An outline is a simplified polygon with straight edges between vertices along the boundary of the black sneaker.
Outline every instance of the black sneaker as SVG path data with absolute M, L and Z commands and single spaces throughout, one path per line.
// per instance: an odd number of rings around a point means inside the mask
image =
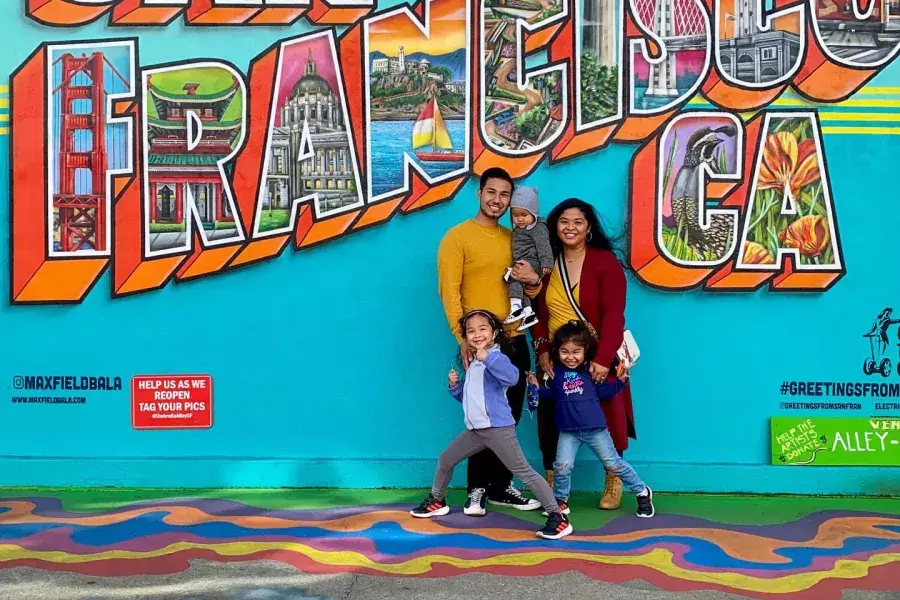
M 438 501 L 430 494 L 423 500 L 424 501 L 409 513 L 413 516 L 420 518 L 426 518 L 445 515 L 449 513 L 450 509 L 446 502 L 446 499 Z
M 636 496 L 637 504 L 636 516 L 642 518 L 652 518 L 655 514 L 655 509 L 653 503 L 653 491 L 648 487 L 646 488 L 647 494 L 645 495 L 640 495 Z
M 558 506 L 560 507 L 560 511 L 565 515 L 570 515 L 570 510 L 569 505 L 564 501 L 557 499 Z M 549 515 L 547 511 L 543 511 L 542 514 L 543 516 L 548 517 Z
M 463 510 L 464 514 L 470 516 L 484 516 L 486 513 L 485 503 L 486 505 L 486 494 L 484 488 L 476 488 L 471 491 L 465 504 Z
M 525 498 L 515 487 L 510 486 L 505 490 L 497 494 L 488 494 L 488 502 L 493 505 L 504 506 L 513 508 L 523 511 L 530 511 L 540 509 L 542 506 L 540 502 L 534 499 Z
M 560 513 L 555 513 L 549 516 L 544 527 L 536 533 L 537 536 L 545 539 L 556 540 L 566 536 L 572 533 L 573 529 L 567 517 Z

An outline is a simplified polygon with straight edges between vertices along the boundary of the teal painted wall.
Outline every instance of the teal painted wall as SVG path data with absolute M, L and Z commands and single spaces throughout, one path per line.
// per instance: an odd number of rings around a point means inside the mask
M 475 214 L 475 181 L 471 182 L 450 202 L 320 246 L 249 268 L 124 299 L 110 300 L 108 272 L 82 304 L 75 306 L 0 306 L 0 485 L 259 486 L 426 487 L 430 482 L 438 453 L 463 426 L 459 406 L 444 393 L 446 371 L 456 349 L 437 296 L 435 255 L 440 238 L 449 227 Z M 884 115 L 885 123 L 825 122 L 856 127 L 856 134 L 825 134 L 825 147 L 847 276 L 822 294 L 664 292 L 629 279 L 627 323 L 641 344 L 642 358 L 632 377 L 638 437 L 626 455 L 651 485 L 660 490 L 681 490 L 857 494 L 899 492 L 896 468 L 789 468 L 769 466 L 768 417 L 808 412 L 782 410 L 779 402 L 818 399 L 781 397 L 782 381 L 883 381 L 861 374 L 868 347 L 863 335 L 883 307 L 900 308 L 900 262 L 896 248 L 900 211 L 896 182 L 900 89 L 864 97 L 895 102 L 888 107 L 822 109 L 832 114 L 861 111 Z M 128 382 L 134 374 L 209 373 L 215 382 L 215 423 L 211 429 L 195 431 L 136 431 L 131 425 Z M 540 189 L 543 212 L 565 197 L 578 196 L 594 204 L 614 232 L 624 228 L 629 161 L 635 146 L 618 144 L 559 166 L 541 166 L 526 182 Z M 279 29 L 211 31 L 173 26 L 139 33 L 141 65 L 202 56 L 222 58 L 245 70 L 250 58 L 287 33 Z M 85 405 L 12 405 L 14 375 L 118 375 L 126 384 L 122 393 L 91 393 Z M 94 25 L 71 30 L 45 28 L 26 21 L 14 1 L 0 7 L 5 39 L 0 72 L 10 74 L 42 40 L 95 39 L 136 33 Z M 8 232 L 9 135 L 0 136 L 0 226 Z M 595 489 L 602 485 L 597 462 L 586 454 L 575 475 L 576 488 Z M 518 432 L 527 454 L 539 467 L 535 422 L 525 415 Z M 891 66 L 868 85 L 880 88 L 900 87 L 900 67 Z M 873 398 L 863 398 L 861 410 L 834 414 L 864 416 L 879 414 Z M 9 245 L 0 244 L 0 263 L 9 263 Z M 883 135 L 865 131 L 874 126 L 887 127 Z M 70 341 L 68 330 L 75 330 L 82 341 Z M 462 467 L 453 482 L 463 483 Z

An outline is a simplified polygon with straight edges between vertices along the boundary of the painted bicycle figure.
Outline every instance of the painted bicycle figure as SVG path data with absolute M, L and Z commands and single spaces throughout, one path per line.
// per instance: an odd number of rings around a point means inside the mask
M 863 371 L 867 376 L 878 372 L 884 377 L 888 377 L 891 372 L 891 361 L 886 355 L 889 344 L 888 332 L 891 325 L 900 324 L 900 319 L 891 319 L 892 313 L 892 308 L 885 308 L 878 316 L 870 331 L 863 336 L 869 339 L 870 347 L 870 357 L 864 360 Z M 900 328 L 898 328 L 898 340 L 900 340 Z

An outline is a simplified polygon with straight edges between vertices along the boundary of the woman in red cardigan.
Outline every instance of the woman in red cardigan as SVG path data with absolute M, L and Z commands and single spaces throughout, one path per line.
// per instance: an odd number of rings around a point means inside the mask
M 566 274 L 572 298 L 598 339 L 598 350 L 589 368 L 595 381 L 616 378 L 611 368 L 617 352 L 623 341 L 626 282 L 623 268 L 615 254 L 612 244 L 603 230 L 593 206 L 577 199 L 568 199 L 552 209 L 547 222 L 557 263 L 535 302 L 540 320 L 532 329 L 537 359 L 543 373 L 553 373 L 549 352 L 549 343 L 558 328 L 570 320 L 581 320 L 565 290 Z M 628 437 L 636 438 L 630 390 L 628 385 L 610 401 L 602 404 L 610 434 L 620 455 L 628 448 Z M 558 431 L 553 423 L 554 407 L 542 401 L 539 407 L 538 432 L 547 478 L 552 481 L 552 466 L 555 459 Z M 607 471 L 605 489 L 599 508 L 613 510 L 621 505 L 622 485 L 618 478 Z M 565 265 L 564 272 L 560 270 L 560 263 Z

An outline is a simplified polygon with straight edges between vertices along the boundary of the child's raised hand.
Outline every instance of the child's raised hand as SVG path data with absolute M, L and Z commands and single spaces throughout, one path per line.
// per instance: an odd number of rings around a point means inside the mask
M 448 376 L 448 381 L 449 383 L 448 387 L 454 387 L 459 381 L 459 375 L 455 369 L 450 369 Z
M 478 348 L 476 351 L 475 355 L 478 360 L 483 362 L 487 357 L 488 353 L 487 348 Z
M 617 378 L 623 381 L 627 381 L 630 376 L 628 369 L 622 363 L 618 363 L 620 364 L 616 368 L 616 372 Z

